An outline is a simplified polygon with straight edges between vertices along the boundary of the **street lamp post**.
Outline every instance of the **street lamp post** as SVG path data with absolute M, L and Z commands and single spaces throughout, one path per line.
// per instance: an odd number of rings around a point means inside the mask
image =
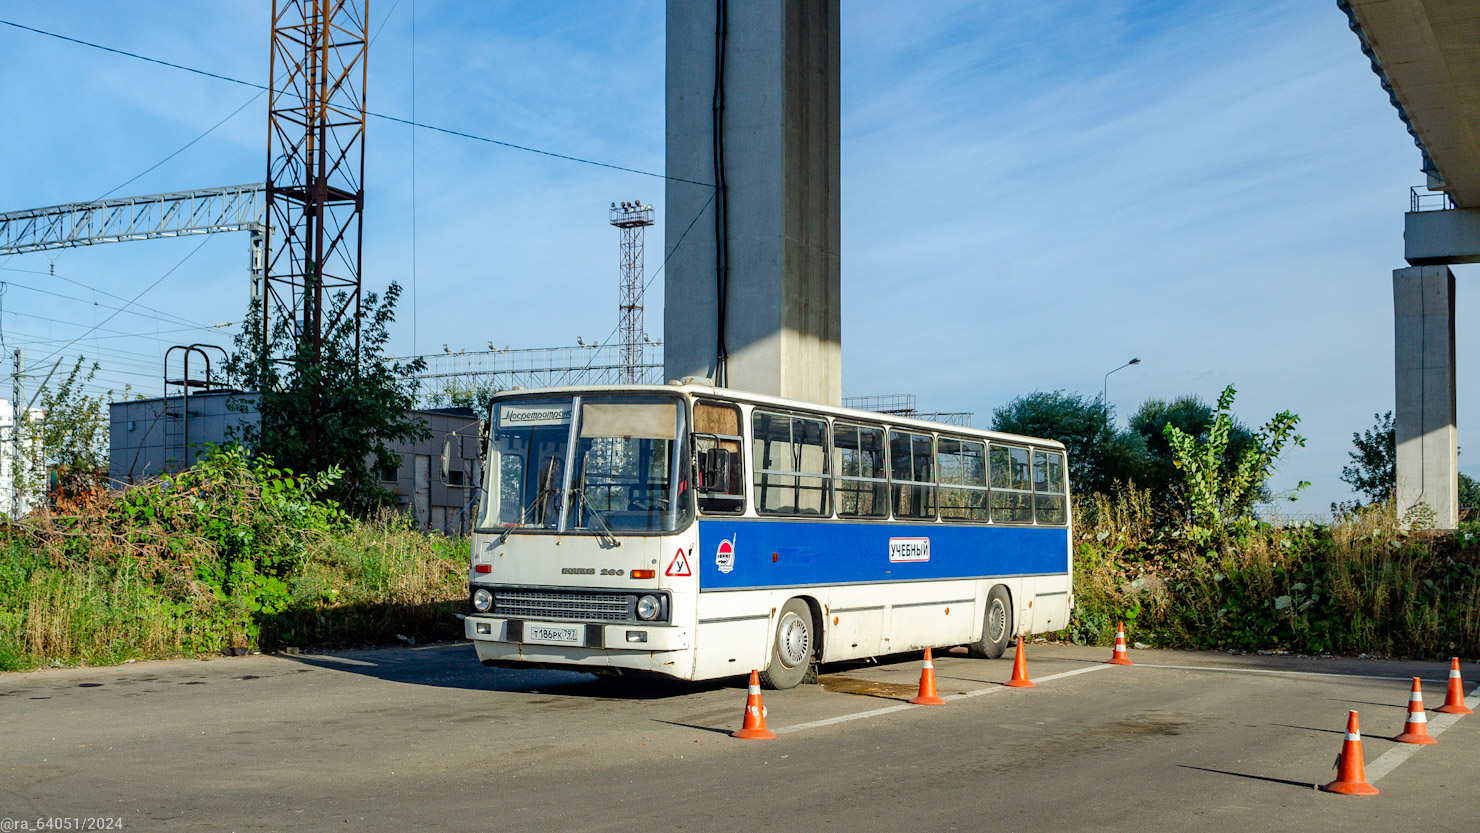
M 1106 373 L 1102 387 L 1102 404 L 1108 411 L 1108 377 L 1115 372 L 1130 366 L 1138 364 L 1142 361 L 1138 358 L 1132 358 L 1130 361 Z

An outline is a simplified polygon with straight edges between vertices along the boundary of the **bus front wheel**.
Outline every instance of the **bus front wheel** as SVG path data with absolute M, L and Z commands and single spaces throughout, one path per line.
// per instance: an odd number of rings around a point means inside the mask
M 795 598 L 786 602 L 781 609 L 778 618 L 768 666 L 760 675 L 762 684 L 771 689 L 790 689 L 801 683 L 807 674 L 814 654 L 815 638 L 813 621 L 810 609 L 804 601 Z
M 1009 593 L 1004 586 L 999 585 L 992 588 L 988 596 L 981 640 L 968 646 L 970 653 L 975 656 L 994 659 L 1002 657 L 1009 645 L 1014 631 L 1013 613 Z

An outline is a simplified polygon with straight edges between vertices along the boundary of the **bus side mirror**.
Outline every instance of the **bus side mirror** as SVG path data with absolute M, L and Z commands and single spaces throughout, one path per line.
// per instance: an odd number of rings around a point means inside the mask
M 702 491 L 726 494 L 730 493 L 731 452 L 727 449 L 716 447 L 702 451 L 701 480 Z
M 451 462 L 451 440 L 449 436 L 444 441 L 440 462 L 441 478 L 445 484 L 449 479 Z

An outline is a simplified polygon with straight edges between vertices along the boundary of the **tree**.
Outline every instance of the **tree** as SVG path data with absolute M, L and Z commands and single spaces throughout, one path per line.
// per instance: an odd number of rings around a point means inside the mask
M 393 282 L 381 297 L 371 292 L 363 298 L 360 315 L 362 326 L 357 349 L 354 318 L 344 318 L 326 332 L 318 357 L 306 340 L 293 339 L 290 320 L 278 319 L 270 336 L 270 351 L 264 354 L 263 333 L 251 324 L 262 320 L 260 304 L 254 301 L 226 368 L 237 385 L 257 392 L 258 425 L 247 423 L 234 437 L 254 452 L 297 474 L 318 475 L 337 469 L 341 474 L 327 494 L 348 510 L 362 515 L 388 502 L 391 495 L 378 485 L 377 473 L 397 458 L 388 443 L 417 441 L 431 436 L 425 422 L 408 412 L 414 407 L 417 385 L 412 375 L 424 368 L 424 361 L 396 362 L 383 355 L 401 286 Z M 263 361 L 265 354 L 288 356 L 284 363 Z
M 1393 412 L 1374 414 L 1375 423 L 1372 428 L 1360 433 L 1353 433 L 1354 451 L 1348 452 L 1351 462 L 1343 467 L 1340 479 L 1365 498 L 1365 505 L 1382 504 L 1394 498 L 1396 486 L 1396 436 Z M 1480 483 L 1460 472 L 1458 476 L 1458 504 L 1462 509 L 1480 506 Z M 1336 515 L 1348 514 L 1363 507 L 1364 503 L 1359 500 L 1332 503 L 1332 512 Z
M 1119 431 L 1114 427 L 1112 410 L 1097 397 L 1093 399 L 1060 390 L 1051 392 L 1035 392 L 1015 399 L 993 412 L 992 430 L 1058 440 L 1065 444 L 1068 453 L 1071 481 L 1079 494 L 1110 492 L 1116 484 L 1137 480 L 1141 472 L 1145 455 L 1144 442 L 1135 434 Z
M 1234 421 L 1230 411 L 1236 392 L 1235 386 L 1229 385 L 1220 395 L 1212 424 L 1202 436 L 1194 436 L 1169 423 L 1164 430 L 1179 476 L 1177 494 L 1182 511 L 1183 529 L 1189 538 L 1199 543 L 1212 543 L 1222 538 L 1229 530 L 1252 517 L 1252 508 L 1287 445 L 1305 446 L 1305 439 L 1293 431 L 1300 417 L 1288 411 L 1278 413 L 1253 435 L 1253 445 L 1239 452 L 1233 449 L 1230 442 Z M 1296 488 L 1297 492 L 1309 483 L 1301 482 Z
M 1480 506 L 1480 482 L 1460 472 L 1458 476 L 1458 504 L 1461 510 L 1473 510 Z
M 65 378 L 58 385 L 42 387 L 36 399 L 39 416 L 28 411 L 21 415 L 18 438 L 24 461 L 17 469 L 17 485 L 22 494 L 36 497 L 45 494 L 53 505 L 67 512 L 78 501 L 104 486 L 107 478 L 109 447 L 107 400 L 111 393 L 91 397 L 82 388 L 91 382 L 99 368 L 96 361 L 84 369 L 86 358 L 79 356 Z
M 1340 479 L 1366 498 L 1368 504 L 1383 503 L 1393 498 L 1396 481 L 1396 440 L 1393 413 L 1389 412 L 1379 415 L 1374 413 L 1375 425 L 1362 433 L 1353 433 L 1353 444 L 1356 450 L 1348 453 L 1352 462 L 1343 467 Z
M 1196 395 L 1190 394 L 1171 400 L 1152 398 L 1145 401 L 1129 419 L 1129 429 L 1142 438 L 1146 448 L 1144 471 L 1139 483 L 1156 497 L 1173 504 L 1180 502 L 1176 491 L 1180 482 L 1171 445 L 1165 434 L 1166 426 L 1172 425 L 1187 436 L 1204 437 L 1214 424 L 1216 416 L 1213 408 Z M 1236 418 L 1231 418 L 1228 442 L 1228 460 L 1236 459 L 1254 444 L 1254 434 Z
M 465 407 L 470 408 L 480 415 L 486 415 L 489 410 L 493 395 L 499 392 L 499 388 L 492 382 L 474 379 L 470 381 L 462 378 L 448 378 L 442 380 L 439 388 L 430 393 L 429 398 L 434 405 L 441 407 Z

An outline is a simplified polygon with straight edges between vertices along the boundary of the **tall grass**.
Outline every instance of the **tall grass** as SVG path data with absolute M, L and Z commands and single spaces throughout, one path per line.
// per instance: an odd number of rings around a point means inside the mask
M 1455 533 L 1404 530 L 1389 507 L 1377 507 L 1334 525 L 1257 525 L 1215 550 L 1205 550 L 1156 526 L 1148 494 L 1129 490 L 1112 497 L 1093 496 L 1077 508 L 1075 552 L 1077 610 L 1069 631 L 1078 641 L 1106 642 L 1118 618 L 1132 624 L 1138 638 L 1161 646 L 1227 649 L 1282 649 L 1304 652 L 1373 653 L 1419 657 L 1480 656 L 1480 539 L 1472 528 Z
M 114 664 L 127 660 L 223 651 L 229 648 L 263 650 L 291 646 L 367 645 L 394 641 L 398 634 L 421 640 L 458 635 L 454 614 L 466 596 L 467 540 L 422 534 L 394 516 L 384 516 L 335 531 L 308 544 L 300 565 L 282 579 L 287 601 L 268 605 L 250 592 L 226 593 L 197 578 L 203 553 L 141 567 L 141 559 L 79 556 L 60 558 L 46 547 L 15 537 L 0 541 L 0 671 L 63 664 Z

